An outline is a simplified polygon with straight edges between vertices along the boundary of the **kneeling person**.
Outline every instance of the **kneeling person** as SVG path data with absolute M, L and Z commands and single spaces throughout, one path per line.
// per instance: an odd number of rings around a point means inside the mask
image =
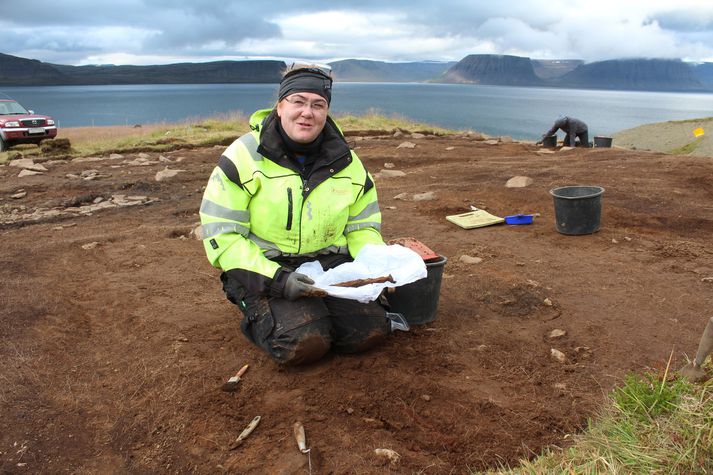
M 325 270 L 352 260 L 366 244 L 384 244 L 380 231 L 381 215 L 373 180 L 356 154 L 349 147 L 340 129 L 328 114 L 331 100 L 332 72 L 318 65 L 292 66 L 281 80 L 276 108 L 254 112 L 250 119 L 251 131 L 233 142 L 220 158 L 207 184 L 200 210 L 204 246 L 210 263 L 223 270 L 221 281 L 227 298 L 239 308 L 243 316 L 241 328 L 246 337 L 280 363 L 291 365 L 316 361 L 330 349 L 347 353 L 363 351 L 381 343 L 390 332 L 390 321 L 386 316 L 386 303 L 383 298 L 366 304 L 333 297 L 314 297 L 316 291 L 310 278 L 294 271 L 304 262 L 318 260 Z
M 556 134 L 557 131 L 561 129 L 566 134 L 564 138 L 563 145 L 573 147 L 578 146 L 589 147 L 588 126 L 582 121 L 578 119 L 566 116 L 560 116 L 549 130 L 542 135 L 543 138 Z

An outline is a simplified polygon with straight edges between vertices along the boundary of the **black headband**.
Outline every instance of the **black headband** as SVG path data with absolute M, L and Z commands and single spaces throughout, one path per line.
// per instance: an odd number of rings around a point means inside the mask
M 324 97 L 328 104 L 331 103 L 331 93 L 332 79 L 319 70 L 313 69 L 300 69 L 287 73 L 282 79 L 278 93 L 278 99 L 279 101 L 292 94 L 302 92 L 314 93 Z

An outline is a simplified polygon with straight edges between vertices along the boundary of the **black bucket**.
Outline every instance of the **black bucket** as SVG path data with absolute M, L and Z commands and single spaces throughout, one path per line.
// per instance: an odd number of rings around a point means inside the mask
M 428 323 L 436 319 L 443 271 L 448 258 L 440 256 L 435 261 L 426 262 L 427 272 L 427 277 L 403 286 L 396 287 L 394 293 L 388 295 L 388 301 L 391 307 L 390 311 L 403 314 L 409 325 L 418 325 Z
M 554 199 L 555 215 L 555 224 L 558 232 L 568 235 L 581 235 L 594 233 L 600 229 L 601 209 L 601 197 L 605 189 L 598 186 L 566 186 L 549 190 Z
M 547 136 L 542 139 L 542 146 L 552 148 L 557 146 L 557 136 L 555 135 L 549 135 L 551 136 Z
M 595 136 L 593 140 L 594 140 L 594 146 L 600 148 L 598 147 L 605 148 L 611 148 L 613 140 L 612 137 L 599 136 Z

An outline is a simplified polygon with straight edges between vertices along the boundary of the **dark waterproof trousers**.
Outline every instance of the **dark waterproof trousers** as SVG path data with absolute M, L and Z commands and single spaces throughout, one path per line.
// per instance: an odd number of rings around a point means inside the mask
M 577 134 L 576 133 L 574 146 L 578 146 L 589 147 L 588 130 Z M 569 132 L 565 136 L 563 143 L 564 146 L 570 146 L 570 140 L 571 136 Z M 579 139 L 579 142 L 576 141 Z
M 301 298 L 294 301 L 263 295 L 249 295 L 241 284 L 223 273 L 221 279 L 226 297 L 239 308 L 243 316 L 240 329 L 250 341 L 265 351 L 280 364 L 297 365 L 311 362 L 320 358 L 331 349 L 343 353 L 353 353 L 367 350 L 382 342 L 390 332 L 390 322 L 386 317 L 385 301 L 381 299 L 364 304 L 354 300 L 331 297 L 317 298 Z M 351 260 L 350 256 L 330 255 L 319 259 L 325 270 Z M 291 260 L 280 264 L 295 268 L 301 263 Z

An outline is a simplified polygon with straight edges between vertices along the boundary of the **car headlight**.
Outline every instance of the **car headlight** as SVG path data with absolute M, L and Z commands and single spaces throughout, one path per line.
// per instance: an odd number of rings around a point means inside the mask
M 47 119 L 46 124 L 47 122 L 47 125 L 51 126 L 55 125 L 55 121 L 52 119 Z
M 20 127 L 20 123 L 17 121 L 9 121 L 4 123 L 4 127 L 6 128 L 13 127 Z

